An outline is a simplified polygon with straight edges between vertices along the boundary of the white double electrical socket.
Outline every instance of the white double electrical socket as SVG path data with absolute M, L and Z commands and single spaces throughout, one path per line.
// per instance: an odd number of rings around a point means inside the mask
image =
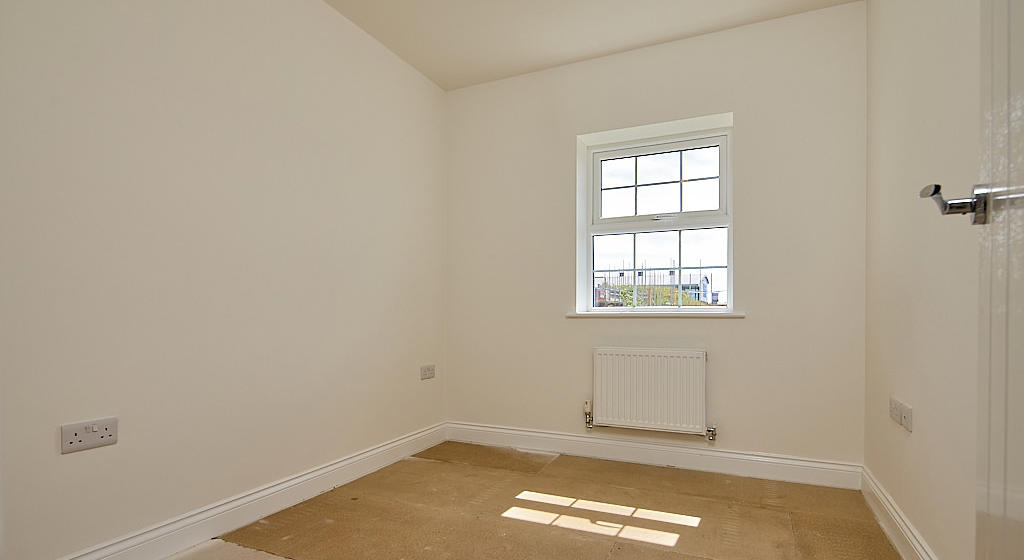
M 118 419 L 114 417 L 101 419 L 62 425 L 61 430 L 61 453 L 65 454 L 103 446 L 117 444 L 118 430 Z
M 889 415 L 892 420 L 905 428 L 909 432 L 913 432 L 913 410 L 911 406 L 890 395 L 889 402 Z
M 904 403 L 901 410 L 901 425 L 909 432 L 913 432 L 913 411 L 911 406 Z
M 889 402 L 889 417 L 895 422 L 902 425 L 901 417 L 900 402 L 896 399 L 890 395 Z

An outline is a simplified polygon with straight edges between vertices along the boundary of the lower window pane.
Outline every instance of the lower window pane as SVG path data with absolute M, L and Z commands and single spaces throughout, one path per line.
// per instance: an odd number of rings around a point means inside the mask
M 640 269 L 672 269 L 678 267 L 679 257 L 679 230 L 644 233 L 638 233 L 635 237 L 635 268 Z M 611 267 L 595 267 L 599 268 L 613 268 Z
M 655 308 L 666 309 L 677 308 L 724 307 L 729 306 L 728 227 L 708 228 L 597 235 L 593 236 L 593 280 L 592 307 L 597 308 L 626 308 L 637 310 Z
M 593 237 L 593 263 L 595 271 L 606 270 L 631 270 L 635 267 L 634 262 L 634 234 L 613 234 L 611 235 L 598 235 Z
M 723 267 L 728 264 L 728 228 L 708 228 L 702 229 L 683 230 L 681 234 L 681 268 L 702 268 Z
M 633 307 L 634 277 L 633 270 L 621 270 L 617 271 L 594 271 L 594 291 L 593 304 L 594 308 L 603 307 Z
M 673 269 L 669 270 L 660 269 L 656 270 L 637 270 L 636 291 L 637 306 L 650 307 L 677 307 L 680 303 L 680 296 L 678 282 L 678 270 Z
M 682 306 L 725 306 L 728 302 L 728 272 L 726 268 L 712 268 L 714 269 L 682 270 L 680 285 L 682 293 Z

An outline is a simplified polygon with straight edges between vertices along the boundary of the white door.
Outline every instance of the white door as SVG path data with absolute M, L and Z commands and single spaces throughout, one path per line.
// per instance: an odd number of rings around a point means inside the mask
M 989 186 L 988 207 L 989 213 L 982 237 L 980 324 L 979 446 L 977 540 L 977 560 L 1024 559 L 1024 187 L 1024 19 L 1024 0 L 984 0 L 982 16 L 982 137 L 981 181 Z

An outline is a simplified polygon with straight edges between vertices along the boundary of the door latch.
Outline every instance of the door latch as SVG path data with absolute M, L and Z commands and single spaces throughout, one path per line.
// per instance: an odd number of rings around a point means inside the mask
M 948 200 L 944 199 L 941 193 L 941 184 L 932 184 L 923 188 L 920 193 L 920 198 L 930 198 L 938 205 L 941 215 L 954 214 L 973 214 L 972 224 L 977 225 L 986 224 L 988 220 L 988 202 L 990 190 L 989 185 L 975 185 L 973 189 L 973 196 L 969 198 L 954 199 Z

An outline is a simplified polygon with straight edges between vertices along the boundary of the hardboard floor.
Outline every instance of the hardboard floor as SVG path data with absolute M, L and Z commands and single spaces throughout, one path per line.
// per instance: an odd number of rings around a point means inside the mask
M 228 534 L 175 560 L 268 560 L 274 556 L 295 560 L 422 559 L 517 559 L 812 560 L 899 560 L 899 556 L 880 529 L 860 492 L 678 469 L 447 442 Z

